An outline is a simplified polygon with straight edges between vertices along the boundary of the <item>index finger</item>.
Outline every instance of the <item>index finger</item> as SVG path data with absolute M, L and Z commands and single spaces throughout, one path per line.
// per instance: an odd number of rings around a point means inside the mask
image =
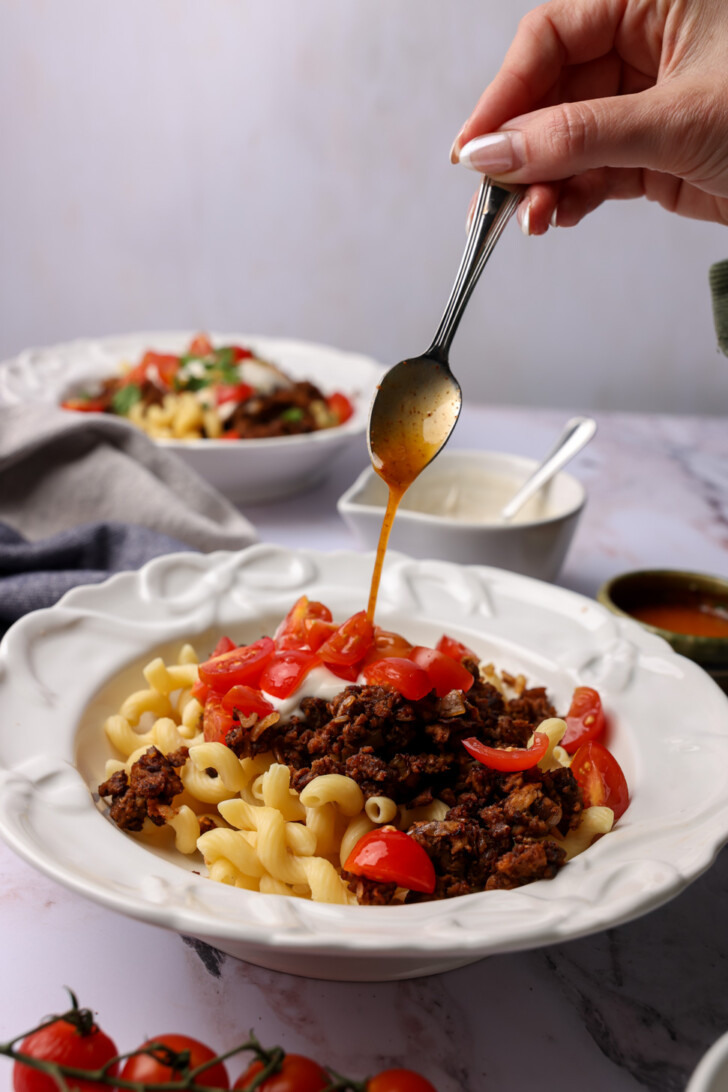
M 625 7 L 624 0 L 552 0 L 524 15 L 497 75 L 486 89 L 456 140 L 453 151 L 458 151 L 470 139 L 496 130 L 513 118 L 538 109 L 543 99 L 558 81 L 565 67 L 589 62 L 605 55 L 613 49 Z

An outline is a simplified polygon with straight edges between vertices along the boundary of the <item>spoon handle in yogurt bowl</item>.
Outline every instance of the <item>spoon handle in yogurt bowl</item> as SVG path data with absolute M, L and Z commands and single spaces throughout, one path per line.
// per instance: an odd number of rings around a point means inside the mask
M 466 306 L 488 259 L 522 197 L 523 189 L 507 190 L 484 175 L 478 192 L 464 253 L 444 313 L 432 344 L 426 355 L 447 361 L 450 346 Z
M 533 473 L 519 489 L 514 496 L 501 510 L 501 518 L 506 521 L 512 519 L 526 502 L 530 499 L 590 441 L 596 432 L 596 421 L 589 417 L 574 417 L 567 422 L 562 433 L 551 451 Z

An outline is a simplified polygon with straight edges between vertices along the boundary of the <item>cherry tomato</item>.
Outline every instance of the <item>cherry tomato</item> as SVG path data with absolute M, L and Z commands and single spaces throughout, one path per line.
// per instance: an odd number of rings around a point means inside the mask
M 411 657 L 414 662 L 426 670 L 431 681 L 431 688 L 434 688 L 438 697 L 442 697 L 454 690 L 459 690 L 466 692 L 472 687 L 474 679 L 471 673 L 458 661 L 443 652 L 422 646 L 417 646 L 412 650 Z
M 305 677 L 313 667 L 320 663 L 319 656 L 307 650 L 297 649 L 281 649 L 273 653 L 268 660 L 260 678 L 260 689 L 279 698 L 286 698 L 296 691 Z
M 141 369 L 143 378 L 150 378 L 150 370 L 154 369 L 152 375 L 158 378 L 166 387 L 171 388 L 174 378 L 180 368 L 180 359 L 175 355 L 147 351 L 144 355 L 138 369 Z M 132 373 L 129 373 L 128 380 Z
M 208 694 L 204 704 L 203 713 L 203 734 L 206 742 L 219 742 L 224 744 L 227 734 L 235 724 L 231 709 L 224 708 L 222 696 L 212 689 Z
M 533 736 L 533 744 L 528 748 L 502 748 L 492 747 L 484 744 L 474 737 L 461 740 L 463 745 L 471 756 L 484 765 L 492 769 L 507 772 L 521 771 L 536 766 L 548 749 L 549 739 L 545 733 L 535 732 Z
M 199 675 L 203 682 L 219 693 L 224 694 L 233 686 L 239 684 L 257 686 L 264 667 L 275 649 L 274 641 L 268 637 L 263 637 L 249 646 L 240 646 L 220 655 L 215 656 L 199 665 Z
M 447 655 L 460 662 L 465 658 L 479 662 L 479 657 L 469 648 L 464 644 L 445 634 L 443 634 L 436 646 L 437 650 Z
M 214 351 L 210 339 L 204 334 L 198 334 L 191 342 L 188 348 L 188 355 L 199 357 L 209 356 Z
M 412 644 L 402 636 L 396 632 L 385 630 L 375 624 L 374 628 L 373 643 L 363 660 L 363 665 L 389 657 L 408 658 L 413 648 Z
M 366 1092 L 438 1092 L 429 1080 L 409 1069 L 396 1068 L 383 1071 L 367 1081 Z
M 244 716 L 248 716 L 253 713 L 257 714 L 260 718 L 264 718 L 274 711 L 274 706 L 264 698 L 260 691 L 245 685 L 240 684 L 233 687 L 222 698 L 222 707 L 231 712 L 236 709 Z
M 244 383 L 237 384 L 217 384 L 215 388 L 215 397 L 217 406 L 229 402 L 234 402 L 238 403 L 246 400 L 254 393 L 254 389 L 251 385 Z
M 61 407 L 68 410 L 83 412 L 103 412 L 105 408 L 105 402 L 101 399 L 91 399 L 73 398 L 61 401 Z
M 326 664 L 328 670 L 338 677 L 347 682 L 356 683 L 360 673 L 360 665 L 357 664 L 350 667 L 346 667 L 342 665 Z
M 311 601 L 304 595 L 298 599 L 276 631 L 275 642 L 277 648 L 297 649 L 308 648 L 308 641 L 306 623 L 311 620 L 333 621 L 330 610 L 322 603 L 315 601 Z
M 231 346 L 232 357 L 234 362 L 239 362 L 242 360 L 251 358 L 253 354 L 251 350 L 240 346 Z
M 236 430 L 230 429 L 224 432 L 217 438 L 223 440 L 237 440 L 241 439 L 240 433 Z
M 357 842 L 343 866 L 346 871 L 377 881 L 387 883 L 393 882 L 410 890 L 433 893 L 436 883 L 436 875 L 432 861 L 424 849 L 412 838 L 403 832 L 390 827 L 381 827 L 367 833 Z
M 327 405 L 329 409 L 338 419 L 338 423 L 342 424 L 351 418 L 354 412 L 354 406 L 347 396 L 340 392 L 335 392 L 327 398 Z
M 616 759 L 602 744 L 590 740 L 581 746 L 574 756 L 570 768 L 581 788 L 585 807 L 594 806 L 605 806 L 613 809 L 615 822 L 623 815 L 630 803 L 629 790 L 624 774 Z
M 600 697 L 597 691 L 588 687 L 578 687 L 574 690 L 571 706 L 566 717 L 567 730 L 561 741 L 561 745 L 568 752 L 574 754 L 580 746 L 588 741 L 596 738 L 603 732 L 605 725 L 605 718 Z
M 317 651 L 320 647 L 338 628 L 336 624 L 332 621 L 327 621 L 322 618 L 309 618 L 307 617 L 304 622 L 304 626 L 306 637 L 306 644 L 313 651 Z
M 307 1057 L 295 1054 L 286 1054 L 279 1070 L 268 1077 L 257 1087 L 262 1092 L 319 1092 L 331 1084 L 331 1079 L 323 1068 Z M 236 1081 L 233 1090 L 244 1090 L 249 1088 L 251 1081 L 264 1067 L 261 1061 L 255 1060 Z
M 221 636 L 211 654 L 210 659 L 228 652 L 231 651 L 237 647 L 234 641 L 227 636 Z
M 182 1076 L 168 1065 L 164 1065 L 160 1057 L 143 1054 L 136 1054 L 126 1060 L 120 1075 L 124 1080 L 152 1085 L 167 1083 L 181 1083 Z M 184 1035 L 164 1034 L 148 1040 L 138 1049 L 143 1049 L 154 1044 L 162 1044 L 175 1052 L 189 1051 L 189 1071 L 211 1060 L 216 1056 L 209 1047 L 195 1039 Z M 228 1090 L 230 1087 L 228 1074 L 223 1063 L 219 1062 L 199 1074 L 196 1082 L 207 1087 Z
M 374 634 L 374 629 L 365 611 L 360 611 L 349 618 L 330 636 L 318 650 L 320 656 L 324 663 L 349 667 L 362 661 L 373 642 Z
M 362 668 L 361 674 L 367 684 L 389 687 L 398 691 L 402 696 L 411 701 L 420 700 L 433 689 L 432 681 L 426 670 L 411 660 L 399 657 L 390 657 L 368 664 Z
M 117 1054 L 117 1048 L 111 1039 L 95 1025 L 89 1010 L 78 1010 L 79 1021 L 60 1018 L 26 1037 L 19 1048 L 20 1052 L 35 1058 L 60 1063 L 72 1067 L 89 1070 L 98 1070 Z M 16 1062 L 13 1071 L 13 1092 L 57 1092 L 58 1086 L 50 1076 Z M 94 1092 L 109 1087 L 98 1082 L 66 1078 L 68 1092 Z M 108 1070 L 111 1076 L 117 1076 L 119 1067 L 117 1063 Z

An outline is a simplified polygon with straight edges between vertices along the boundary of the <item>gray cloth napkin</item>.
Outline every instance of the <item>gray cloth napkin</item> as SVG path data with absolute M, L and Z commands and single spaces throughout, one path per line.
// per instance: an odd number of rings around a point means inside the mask
M 111 417 L 70 413 L 53 406 L 0 406 L 0 632 L 27 611 L 50 605 L 76 584 L 99 582 L 116 571 L 136 568 L 155 556 L 192 548 L 201 551 L 242 548 L 258 540 L 254 528 L 229 502 L 172 454 L 159 447 L 128 423 Z
M 198 550 L 239 549 L 258 540 L 254 528 L 227 500 L 180 461 L 126 421 L 111 416 L 68 412 L 51 405 L 0 406 L 0 519 L 32 541 L 84 524 L 107 520 L 135 524 L 166 535 Z

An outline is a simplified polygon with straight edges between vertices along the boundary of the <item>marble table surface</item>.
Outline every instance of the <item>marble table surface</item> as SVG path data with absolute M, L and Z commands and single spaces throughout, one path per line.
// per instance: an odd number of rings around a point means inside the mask
M 728 1026 L 728 850 L 722 851 L 712 868 L 670 903 L 640 919 L 604 933 L 540 950 L 497 956 L 440 976 L 386 984 L 335 983 L 300 979 L 239 962 L 198 943 L 115 914 L 59 886 L 31 869 L 0 843 L 0 928 L 3 939 L 0 1039 L 6 1039 L 65 1006 L 64 985 L 72 986 L 114 1037 L 120 1050 L 131 1050 L 147 1037 L 173 1030 L 195 1035 L 221 1051 L 241 1042 L 251 1027 L 263 1042 L 308 1054 L 356 1077 L 390 1066 L 410 1066 L 427 1074 L 439 1092 L 482 1092 L 538 1088 L 544 1092 L 587 1086 L 591 1092 L 629 1092 L 640 1089 L 680 1092 L 701 1055 Z M 590 596 L 614 573 L 641 567 L 684 568 L 728 576 L 728 419 L 600 414 L 598 436 L 573 465 L 573 472 L 587 485 L 589 502 L 558 583 Z M 283 503 L 244 509 L 265 541 L 328 549 L 357 547 L 335 510 L 335 501 L 367 461 L 362 445 L 343 456 L 321 488 Z M 568 414 L 551 411 L 466 406 L 452 445 L 540 456 L 550 447 Z M 11 1066 L 0 1057 L 0 1090 L 11 1089 Z

